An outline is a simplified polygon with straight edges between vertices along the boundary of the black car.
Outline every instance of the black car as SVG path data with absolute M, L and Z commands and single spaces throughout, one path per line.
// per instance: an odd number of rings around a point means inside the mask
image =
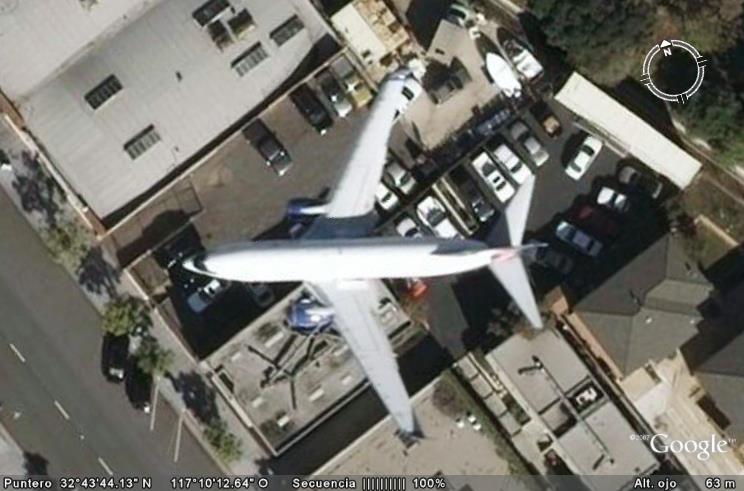
M 153 377 L 139 368 L 136 363 L 132 363 L 127 373 L 125 387 L 125 391 L 133 407 L 146 413 L 150 413 L 151 409 L 153 390 Z
M 120 336 L 116 336 L 109 334 L 105 334 L 103 338 L 101 360 L 103 375 L 110 381 L 116 383 L 121 383 L 125 378 L 127 365 L 129 354 L 129 335 Z
M 292 160 L 288 152 L 277 138 L 261 120 L 256 120 L 243 129 L 243 134 L 263 157 L 266 163 L 277 175 L 282 176 L 287 172 L 292 165 Z
M 290 98 L 300 112 L 311 125 L 315 128 L 318 133 L 322 135 L 326 133 L 333 123 L 329 114 L 314 92 L 307 86 L 307 85 L 303 84 L 290 94 Z

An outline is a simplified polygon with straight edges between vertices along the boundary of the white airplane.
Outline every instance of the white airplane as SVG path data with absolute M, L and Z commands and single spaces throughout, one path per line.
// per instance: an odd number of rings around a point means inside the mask
M 488 267 L 508 292 L 533 326 L 541 327 L 541 319 L 520 254 L 526 247 L 521 245 L 535 177 L 525 182 L 507 207 L 501 224 L 492 231 L 486 242 L 464 239 L 377 237 L 370 237 L 376 219 L 374 210 L 375 194 L 383 173 L 390 131 L 396 119 L 423 90 L 408 69 L 393 73 L 383 84 L 365 126 L 331 198 L 326 204 L 307 200 L 293 200 L 288 207 L 290 216 L 316 217 L 299 239 L 247 241 L 221 247 L 186 259 L 182 265 L 188 270 L 220 279 L 243 282 L 310 282 L 320 294 L 323 305 L 316 309 L 308 302 L 307 318 L 329 310 L 338 321 L 333 324 L 350 347 L 385 406 L 405 434 L 416 435 L 418 431 L 409 396 L 402 382 L 391 346 L 377 319 L 375 297 L 370 290 L 370 281 L 386 278 L 428 277 L 455 274 Z

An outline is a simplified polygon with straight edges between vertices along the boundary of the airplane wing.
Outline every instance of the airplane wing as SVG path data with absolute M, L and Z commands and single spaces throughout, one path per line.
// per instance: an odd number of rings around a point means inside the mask
M 351 151 L 350 157 L 327 206 L 326 216 L 330 218 L 346 218 L 365 215 L 373 211 L 375 200 L 375 193 L 381 180 L 384 166 L 386 161 L 389 136 L 398 114 L 421 91 L 420 86 L 408 70 L 401 70 L 394 73 L 382 84 L 360 136 Z
M 374 301 L 375 297 L 368 281 L 351 281 L 340 283 L 313 283 L 320 295 L 326 297 L 322 300 L 333 307 L 337 321 L 334 326 L 344 338 L 385 406 L 396 422 L 401 430 L 411 435 L 418 432 L 410 399 L 401 379 L 396 360 L 388 339 L 377 318 L 377 306 Z

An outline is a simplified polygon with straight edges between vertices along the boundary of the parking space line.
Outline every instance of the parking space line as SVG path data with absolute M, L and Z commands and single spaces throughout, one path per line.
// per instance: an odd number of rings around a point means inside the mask
M 70 420 L 70 416 L 69 415 L 61 404 L 56 400 L 54 400 L 54 404 L 57 409 L 66 420 Z
M 101 466 L 109 475 L 113 475 L 113 471 L 112 470 L 106 462 L 100 457 L 98 457 L 98 461 Z
M 180 413 L 177 425 L 176 434 L 176 438 L 174 452 L 174 463 L 178 461 L 179 456 L 181 439 L 182 431 L 184 420 L 185 409 L 180 412 Z
M 150 426 L 149 428 L 151 432 L 154 431 L 155 421 L 156 419 L 157 405 L 159 398 L 159 385 L 157 380 L 156 380 L 151 403 Z
M 9 343 L 10 348 L 22 363 L 26 363 L 26 359 L 25 358 L 18 349 L 13 343 Z

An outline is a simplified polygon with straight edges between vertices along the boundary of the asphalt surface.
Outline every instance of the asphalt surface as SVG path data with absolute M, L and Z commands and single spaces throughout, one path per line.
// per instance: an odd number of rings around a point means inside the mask
M 40 457 L 42 463 L 40 471 L 52 476 L 106 476 L 106 466 L 116 475 L 153 477 L 154 489 L 164 489 L 171 477 L 178 475 L 221 475 L 219 469 L 184 426 L 178 437 L 178 416 L 161 398 L 157 405 L 154 431 L 150 431 L 150 416 L 131 408 L 122 386 L 109 383 L 103 377 L 100 366 L 101 333 L 99 316 L 70 277 L 50 260 L 43 245 L 4 193 L 0 193 L 0 354 L 0 420 L 25 451 Z M 174 463 L 176 441 L 180 439 L 178 462 Z

